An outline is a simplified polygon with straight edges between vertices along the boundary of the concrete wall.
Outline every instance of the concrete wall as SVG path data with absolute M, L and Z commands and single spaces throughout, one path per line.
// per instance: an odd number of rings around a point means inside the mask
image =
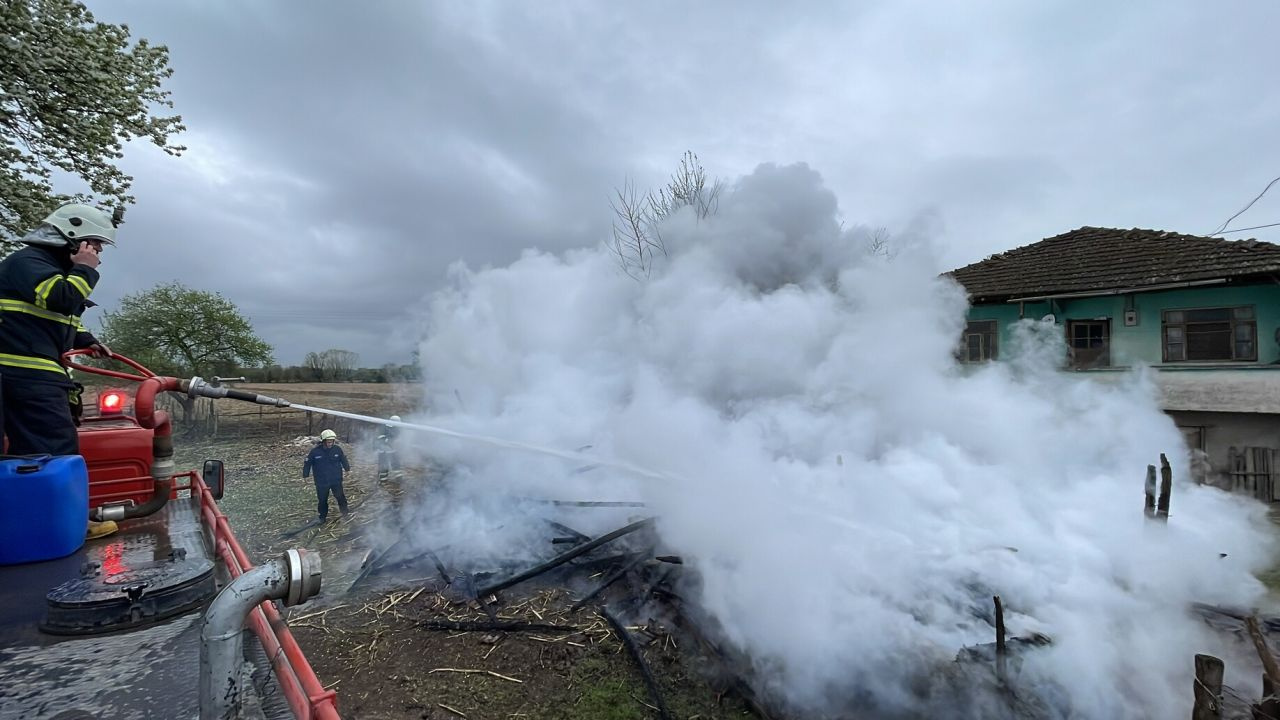
M 1228 459 L 1229 448 L 1260 447 L 1275 449 L 1280 448 L 1280 414 L 1199 412 L 1170 411 L 1169 414 L 1180 428 L 1184 429 L 1184 434 L 1195 435 L 1198 428 L 1209 465 L 1207 480 L 1221 487 L 1230 488 L 1230 467 Z
M 1037 320 L 1052 312 L 1065 334 L 1065 323 L 1069 320 L 1109 319 L 1111 323 L 1111 365 L 1124 367 L 1135 364 L 1162 365 L 1162 314 L 1164 310 L 1252 305 L 1255 309 L 1258 359 L 1256 363 L 1232 363 L 1238 365 L 1280 363 L 1280 347 L 1275 338 L 1280 325 L 1280 285 L 1209 286 L 1118 296 L 1066 299 L 1029 303 L 1005 303 L 972 306 L 968 315 L 970 320 L 997 320 L 1000 352 L 1008 347 L 1010 327 L 1021 317 Z M 1124 326 L 1125 309 L 1137 310 L 1137 325 Z M 1197 365 L 1195 363 L 1172 363 L 1164 367 L 1173 368 Z

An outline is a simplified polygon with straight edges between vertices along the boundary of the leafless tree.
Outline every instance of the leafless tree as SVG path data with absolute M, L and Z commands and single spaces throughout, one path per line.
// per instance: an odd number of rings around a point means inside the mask
M 315 380 L 330 381 L 349 380 L 359 365 L 359 357 L 357 353 L 340 349 L 329 349 L 319 353 L 310 352 L 305 356 L 304 365 L 313 373 Z
M 892 248 L 891 241 L 892 235 L 882 226 L 872 231 L 867 241 L 866 246 L 867 250 L 870 254 L 882 257 L 888 260 L 892 260 L 896 254 Z
M 708 183 L 706 172 L 695 153 L 687 151 L 682 157 L 679 166 L 667 184 L 656 192 L 648 191 L 641 196 L 629 179 L 624 182 L 623 188 L 615 190 L 615 198 L 610 203 L 616 217 L 613 226 L 613 247 L 623 271 L 635 279 L 648 278 L 651 272 L 654 259 L 659 255 L 665 256 L 667 251 L 661 232 L 661 221 L 684 207 L 692 207 L 700 221 L 716 211 L 724 183 L 718 179 Z

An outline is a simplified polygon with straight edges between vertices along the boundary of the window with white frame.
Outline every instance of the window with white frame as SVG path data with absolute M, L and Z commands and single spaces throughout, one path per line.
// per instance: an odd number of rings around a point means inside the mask
M 961 362 L 966 363 L 978 363 L 997 359 L 998 354 L 997 339 L 997 322 L 993 320 L 968 321 L 962 340 L 958 355 Z

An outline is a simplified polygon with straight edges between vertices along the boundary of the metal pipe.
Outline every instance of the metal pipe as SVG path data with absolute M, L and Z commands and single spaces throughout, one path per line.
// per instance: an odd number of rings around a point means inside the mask
M 181 382 L 182 388 L 191 398 L 201 397 L 214 398 L 227 398 L 265 405 L 280 407 L 289 407 L 292 403 L 282 399 L 258 394 L 218 385 L 211 384 L 196 375 L 190 379 Z
M 220 591 L 206 611 L 201 629 L 200 682 L 200 720 L 226 720 L 239 717 L 243 695 L 243 680 L 241 670 L 244 663 L 243 634 L 246 617 L 266 600 L 283 600 L 287 606 L 298 605 L 318 593 L 321 583 L 321 562 L 318 555 L 302 550 L 290 549 L 277 559 L 246 571 Z
M 296 718 L 310 717 L 316 720 L 340 720 L 336 707 L 336 692 L 323 687 L 274 603 L 264 602 L 248 616 L 250 627 L 260 640 L 275 669 L 277 678 Z M 198 485 L 201 499 L 201 512 L 206 525 L 215 538 L 216 552 L 223 561 L 232 577 L 236 578 L 254 567 L 233 533 L 225 515 L 221 513 L 209 489 L 198 476 L 192 480 Z

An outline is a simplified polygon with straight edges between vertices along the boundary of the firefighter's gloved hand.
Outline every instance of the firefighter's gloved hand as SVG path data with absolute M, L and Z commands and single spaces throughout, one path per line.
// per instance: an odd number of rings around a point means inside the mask
M 93 244 L 87 241 L 84 241 L 79 244 L 78 250 L 70 257 L 73 263 L 87 266 L 95 269 L 100 265 L 101 261 L 98 251 Z
M 102 343 L 95 343 L 89 347 L 92 357 L 107 358 L 113 357 L 113 354 L 109 347 Z

